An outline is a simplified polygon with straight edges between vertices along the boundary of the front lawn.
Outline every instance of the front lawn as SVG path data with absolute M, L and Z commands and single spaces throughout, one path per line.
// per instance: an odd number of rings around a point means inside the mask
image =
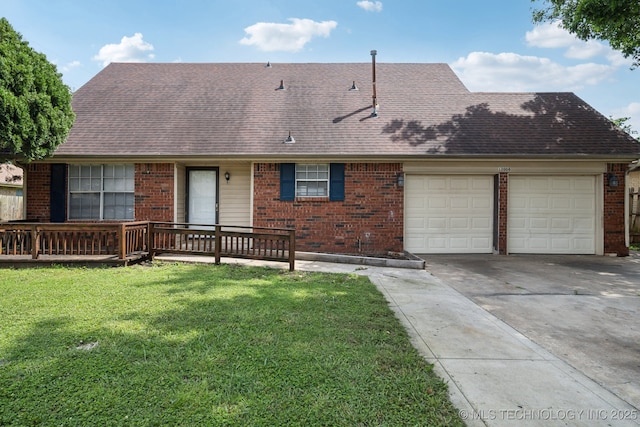
M 99 269 L 68 268 L 0 269 L 0 425 L 137 425 L 339 426 L 408 425 L 437 426 L 464 425 L 448 399 L 447 388 L 410 344 L 406 333 L 374 285 L 361 276 L 297 272 L 225 265 L 152 264 L 121 268 Z

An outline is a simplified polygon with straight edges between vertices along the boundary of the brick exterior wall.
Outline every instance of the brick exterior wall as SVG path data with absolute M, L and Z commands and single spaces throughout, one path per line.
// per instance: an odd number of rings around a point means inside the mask
M 615 254 L 619 256 L 629 256 L 629 249 L 625 243 L 625 198 L 628 197 L 625 191 L 625 173 L 627 169 L 627 164 L 607 164 L 607 172 L 604 176 L 604 211 L 603 215 L 604 227 L 604 254 Z M 618 187 L 609 187 L 609 174 L 615 175 L 618 179 Z
M 145 164 L 135 164 L 135 219 L 141 221 L 161 221 L 170 222 L 174 221 L 174 165 L 171 163 L 145 163 Z
M 508 173 L 499 173 L 498 206 L 498 245 L 497 250 L 500 255 L 506 255 L 508 250 L 507 245 L 507 235 L 508 189 L 509 176 Z
M 49 222 L 51 218 L 50 201 L 51 165 L 42 163 L 31 163 L 26 166 L 27 175 L 25 199 L 26 207 L 26 220 L 36 222 Z
M 135 164 L 135 195 L 135 220 L 164 221 L 170 222 L 174 220 L 174 167 L 172 163 L 159 164 Z M 32 163 L 27 166 L 27 189 L 26 193 L 27 213 L 27 220 L 39 222 L 50 222 L 50 183 L 51 165 L 43 163 Z
M 280 164 L 260 163 L 254 165 L 254 226 L 266 227 L 296 228 L 296 247 L 298 251 L 375 255 L 385 255 L 391 252 L 403 252 L 404 207 L 403 188 L 397 185 L 397 175 L 403 172 L 401 163 L 367 164 L 353 163 L 345 164 L 345 201 L 329 201 L 328 199 L 298 198 L 294 201 L 280 201 Z
M 253 216 L 254 226 L 296 228 L 297 244 L 298 251 L 375 255 L 385 255 L 391 252 L 403 252 L 404 214 L 404 189 L 397 185 L 397 175 L 402 172 L 402 164 L 398 163 L 353 163 L 345 165 L 345 200 L 338 202 L 325 199 L 297 199 L 292 202 L 280 201 L 280 175 L 279 164 L 261 163 L 254 165 L 254 205 Z M 135 220 L 174 221 L 174 165 L 170 163 L 135 164 Z M 604 253 L 625 256 L 629 255 L 629 249 L 625 244 L 625 175 L 627 164 L 608 164 L 608 171 L 604 176 Z M 33 163 L 26 166 L 26 217 L 27 221 L 50 222 L 50 188 L 51 164 Z M 499 177 L 498 250 L 500 254 L 507 254 L 507 222 L 508 174 L 502 172 Z M 615 174 L 620 184 L 616 187 L 609 187 L 608 173 Z

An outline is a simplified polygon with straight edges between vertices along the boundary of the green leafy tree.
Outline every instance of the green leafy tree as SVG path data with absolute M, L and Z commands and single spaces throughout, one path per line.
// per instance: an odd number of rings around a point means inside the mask
M 25 161 L 46 158 L 66 139 L 75 119 L 71 104 L 71 91 L 63 82 L 61 76 L 57 71 L 56 66 L 48 62 L 45 55 L 34 51 L 11 26 L 7 19 L 0 17 L 0 158 L 10 159 L 15 158 Z
M 619 50 L 626 58 L 632 58 L 634 67 L 640 66 L 640 0 L 531 0 L 534 2 L 541 1 L 545 3 L 547 7 L 533 11 L 533 22 L 553 21 L 560 20 L 565 29 L 584 41 L 592 39 L 607 40 L 614 49 Z

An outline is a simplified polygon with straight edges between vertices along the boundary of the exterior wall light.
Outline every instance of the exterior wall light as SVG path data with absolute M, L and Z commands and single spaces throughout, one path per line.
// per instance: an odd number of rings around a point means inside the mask
M 224 177 L 226 179 L 227 183 L 229 182 L 230 178 L 230 174 L 227 170 L 227 172 L 225 172 Z
M 403 173 L 398 173 L 397 178 L 397 183 L 398 187 L 404 187 L 404 184 L 405 178 Z
M 608 186 L 611 187 L 618 187 L 619 183 L 617 176 L 612 173 L 609 173 L 608 176 Z

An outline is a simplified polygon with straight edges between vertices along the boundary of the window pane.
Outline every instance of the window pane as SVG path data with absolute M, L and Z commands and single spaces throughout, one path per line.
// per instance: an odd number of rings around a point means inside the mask
M 92 177 L 91 180 L 91 191 L 101 191 L 102 189 L 102 183 L 100 178 L 98 177 L 96 178 Z
M 79 178 L 74 177 L 70 177 L 69 180 L 69 190 L 72 191 L 79 191 L 80 187 L 80 182 Z
M 328 164 L 296 164 L 296 196 L 303 197 L 323 197 L 328 196 L 329 166 Z
M 100 197 L 99 193 L 70 193 L 69 214 L 69 219 L 85 219 L 100 220 Z
M 104 193 L 104 219 L 133 219 L 133 207 L 134 195 L 131 193 Z

